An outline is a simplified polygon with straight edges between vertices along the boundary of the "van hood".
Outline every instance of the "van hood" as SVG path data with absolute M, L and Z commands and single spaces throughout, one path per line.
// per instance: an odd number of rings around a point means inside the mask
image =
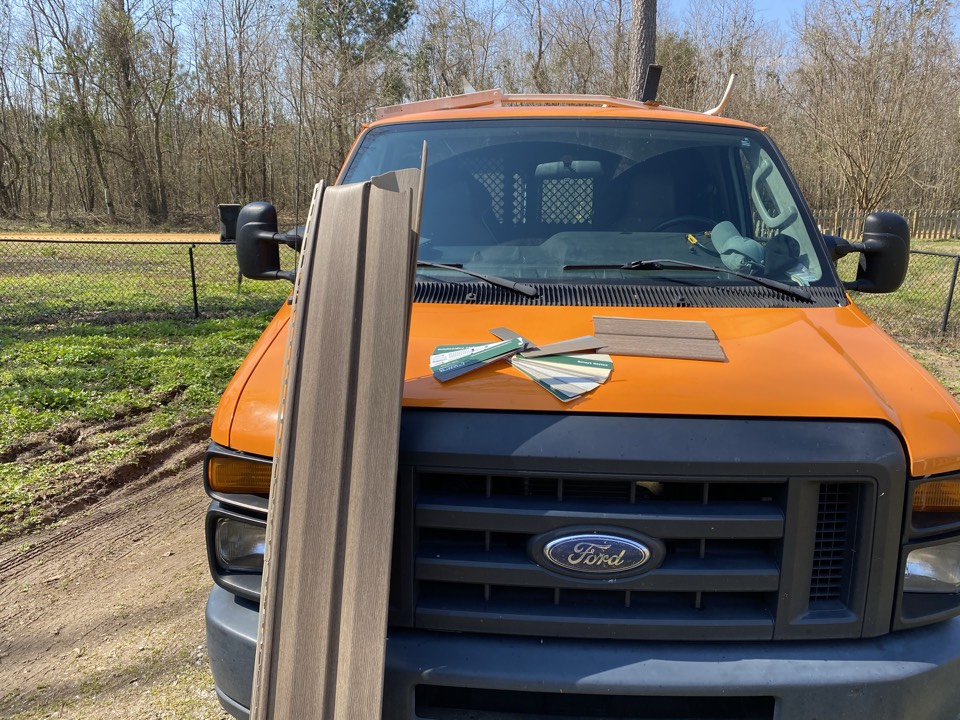
M 552 307 L 422 304 L 413 305 L 404 390 L 404 406 L 424 408 L 774 418 L 873 419 L 895 426 L 904 440 L 914 477 L 960 469 L 960 406 L 936 380 L 853 305 L 834 308 L 749 309 Z M 539 345 L 592 334 L 595 315 L 637 318 L 705 321 L 715 331 L 728 362 L 612 356 L 614 368 L 609 380 L 595 391 L 564 404 L 503 361 L 440 384 L 431 374 L 428 359 L 435 346 L 496 340 L 489 329 L 505 326 Z M 226 390 L 214 422 L 213 440 L 236 449 L 266 456 L 272 455 L 289 308 L 283 307 Z

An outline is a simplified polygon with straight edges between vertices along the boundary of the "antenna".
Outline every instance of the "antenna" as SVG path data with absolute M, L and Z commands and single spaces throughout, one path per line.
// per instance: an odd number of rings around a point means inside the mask
M 725 91 L 718 105 L 712 109 L 704 111 L 704 115 L 718 115 L 723 112 L 730 98 L 737 76 L 734 72 L 730 77 Z
M 299 227 L 299 215 L 301 188 L 301 148 L 304 102 L 304 59 L 305 31 L 306 19 L 301 16 L 299 68 L 298 108 L 296 166 L 295 213 L 295 227 Z
M 644 103 L 655 103 L 662 72 L 662 65 L 650 64 L 647 68 L 641 94 L 640 101 Z

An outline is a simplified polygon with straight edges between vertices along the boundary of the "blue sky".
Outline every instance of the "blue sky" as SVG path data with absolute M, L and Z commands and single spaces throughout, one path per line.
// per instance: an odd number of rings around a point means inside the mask
M 785 29 L 789 27 L 791 16 L 800 14 L 804 4 L 803 0 L 766 0 L 754 2 L 756 9 L 769 20 L 781 23 Z
M 793 15 L 800 14 L 804 5 L 804 0 L 753 0 L 753 6 L 764 19 L 780 24 L 785 31 L 790 31 L 790 22 Z M 659 0 L 657 8 L 667 12 L 679 19 L 682 19 L 690 0 Z

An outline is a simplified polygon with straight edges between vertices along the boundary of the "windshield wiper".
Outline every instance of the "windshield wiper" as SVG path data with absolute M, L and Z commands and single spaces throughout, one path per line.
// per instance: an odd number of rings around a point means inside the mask
M 813 297 L 809 290 L 801 286 L 794 286 L 764 277 L 752 275 L 731 269 L 671 259 L 652 259 L 650 260 L 638 260 L 619 265 L 615 264 L 579 265 L 564 265 L 563 270 L 593 269 L 600 270 L 658 270 L 676 268 L 681 268 L 702 271 L 723 273 L 742 278 L 806 301 L 812 301 Z
M 447 270 L 451 270 L 462 273 L 481 280 L 493 285 L 513 291 L 526 296 L 535 298 L 540 296 L 539 291 L 532 285 L 521 283 L 498 277 L 475 272 L 466 269 L 458 265 L 435 263 L 421 260 L 417 260 L 417 267 L 430 267 Z

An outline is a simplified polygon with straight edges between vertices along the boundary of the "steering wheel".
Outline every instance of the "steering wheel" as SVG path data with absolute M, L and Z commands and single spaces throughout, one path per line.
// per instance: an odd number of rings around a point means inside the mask
M 661 222 L 652 228 L 651 232 L 659 232 L 671 230 L 671 228 L 688 231 L 705 230 L 711 229 L 717 224 L 714 220 L 705 216 L 693 215 L 680 215 Z M 683 226 L 678 228 L 674 228 L 674 226 Z M 692 223 L 694 227 L 688 227 Z

